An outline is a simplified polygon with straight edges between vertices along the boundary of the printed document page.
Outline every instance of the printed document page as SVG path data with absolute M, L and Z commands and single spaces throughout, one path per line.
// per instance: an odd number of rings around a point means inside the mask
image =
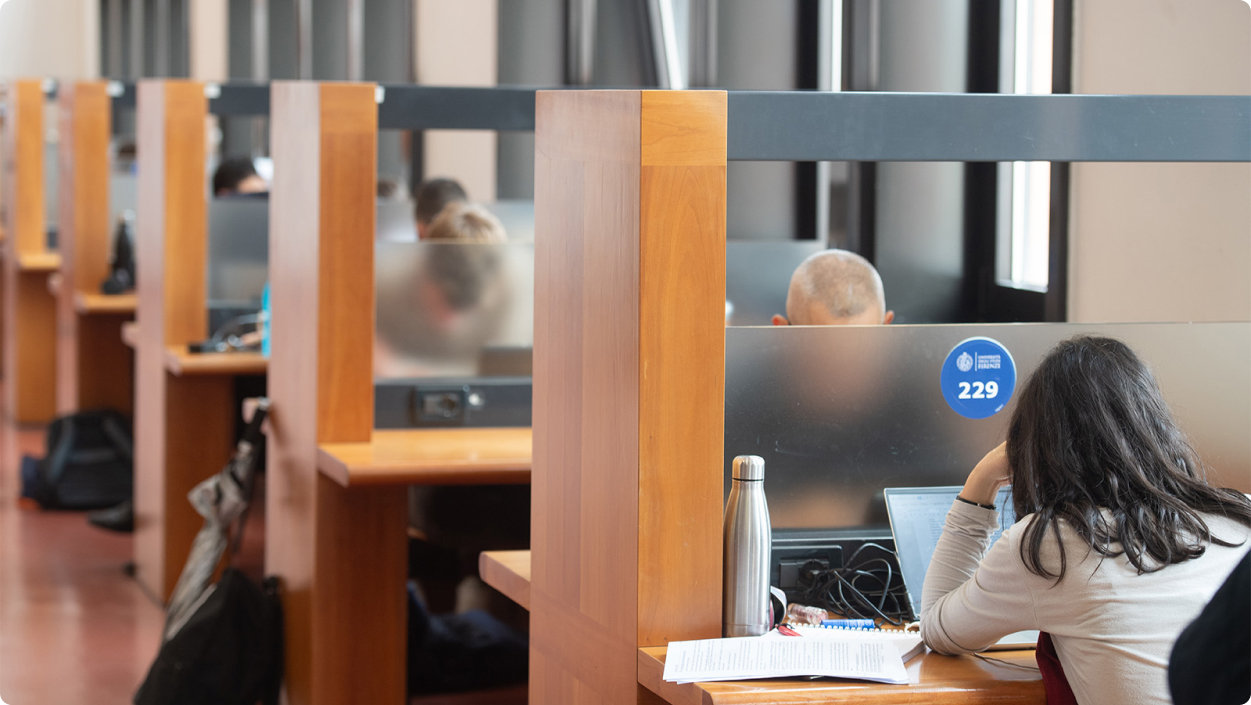
M 909 631 L 890 629 L 871 629 L 830 628 L 790 624 L 790 629 L 798 632 L 805 638 L 836 640 L 855 642 L 860 641 L 875 641 L 892 644 L 899 652 L 904 663 L 925 651 L 924 644 L 918 631 Z M 796 637 L 781 634 L 775 629 L 758 638 L 767 639 L 792 639 Z
M 821 676 L 857 679 L 889 683 L 908 683 L 907 673 L 899 652 L 891 643 L 880 641 L 845 641 L 807 638 L 767 639 L 756 637 L 746 637 L 676 642 L 669 643 L 663 679 L 681 683 L 786 677 Z

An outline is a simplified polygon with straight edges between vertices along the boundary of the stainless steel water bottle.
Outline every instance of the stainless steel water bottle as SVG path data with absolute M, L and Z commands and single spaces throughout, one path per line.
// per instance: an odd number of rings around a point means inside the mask
M 771 526 L 763 487 L 764 461 L 760 456 L 738 456 L 733 460 L 731 489 L 725 510 L 723 544 L 723 637 L 759 636 L 770 630 L 770 580 Z

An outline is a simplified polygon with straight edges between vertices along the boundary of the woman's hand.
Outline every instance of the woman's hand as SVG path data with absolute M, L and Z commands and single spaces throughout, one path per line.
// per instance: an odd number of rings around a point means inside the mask
M 994 505 L 999 490 L 1009 483 L 1010 466 L 1008 460 L 1005 441 L 985 455 L 970 474 L 960 494 L 964 499 L 980 504 Z

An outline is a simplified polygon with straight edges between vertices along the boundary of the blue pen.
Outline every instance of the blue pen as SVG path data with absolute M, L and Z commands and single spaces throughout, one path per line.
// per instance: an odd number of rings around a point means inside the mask
M 854 629 L 863 629 L 870 630 L 875 628 L 875 622 L 871 619 L 829 619 L 822 622 L 822 627 L 831 628 Z

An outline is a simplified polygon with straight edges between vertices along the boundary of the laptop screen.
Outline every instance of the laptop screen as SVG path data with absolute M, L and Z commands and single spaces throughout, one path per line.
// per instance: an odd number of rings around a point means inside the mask
M 921 593 L 926 573 L 944 525 L 946 516 L 962 487 L 958 486 L 942 486 L 918 488 L 886 488 L 883 492 L 904 583 L 914 615 L 920 618 Z M 1009 488 L 1002 488 L 996 500 L 999 516 L 1000 526 L 991 537 L 992 545 L 1001 535 L 1003 530 L 1015 523 Z

